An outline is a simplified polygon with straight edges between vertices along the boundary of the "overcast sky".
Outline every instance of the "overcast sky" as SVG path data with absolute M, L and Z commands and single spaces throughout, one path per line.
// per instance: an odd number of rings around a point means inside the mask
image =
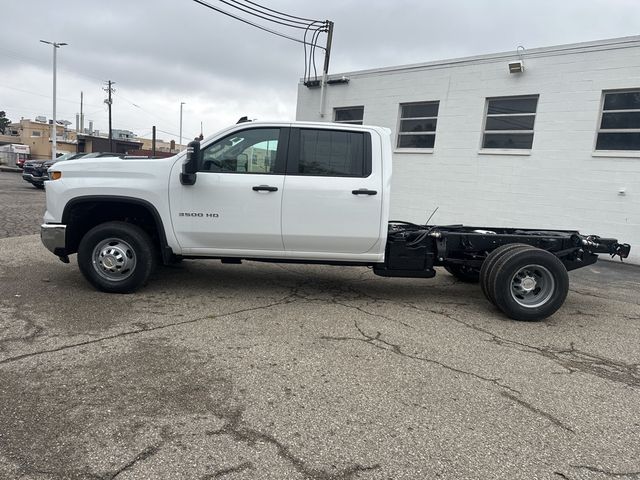
M 0 0 L 0 16 L 3 20 L 0 47 L 0 107 L 12 120 L 52 114 L 52 47 L 38 42 L 42 39 L 70 44 L 58 50 L 58 118 L 74 122 L 79 108 L 80 91 L 84 92 L 86 119 L 94 120 L 94 127 L 105 132 L 108 124 L 102 81 L 110 79 L 116 82 L 113 106 L 113 128 L 130 129 L 139 135 L 149 137 L 152 124 L 160 128 L 159 138 L 169 140 L 179 133 L 179 102 L 184 102 L 184 143 L 199 133 L 202 120 L 206 136 L 248 114 L 249 118 L 294 120 L 298 80 L 304 73 L 303 45 L 266 33 L 187 0 Z M 333 20 L 335 26 L 330 73 L 514 50 L 519 45 L 531 48 L 640 34 L 640 0 L 325 0 L 319 1 L 251 0 L 270 8 L 305 18 Z M 299 38 L 301 32 L 252 18 L 270 27 Z M 217 0 L 206 0 L 214 6 L 251 18 Z M 320 69 L 324 58 L 319 50 L 315 58 Z

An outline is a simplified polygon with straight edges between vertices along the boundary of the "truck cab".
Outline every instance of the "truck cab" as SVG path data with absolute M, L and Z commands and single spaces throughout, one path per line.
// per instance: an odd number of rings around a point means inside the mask
M 173 230 L 181 254 L 199 256 L 286 258 L 302 260 L 341 260 L 355 262 L 380 262 L 384 255 L 392 162 L 382 154 L 389 151 L 389 133 L 385 129 L 368 127 L 304 123 L 292 124 L 244 123 L 201 145 L 193 166 L 193 184 L 181 182 L 182 162 L 174 162 L 169 178 L 169 200 Z

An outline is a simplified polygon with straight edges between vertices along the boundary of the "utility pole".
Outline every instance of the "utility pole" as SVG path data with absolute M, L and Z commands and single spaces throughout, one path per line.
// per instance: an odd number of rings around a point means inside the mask
M 152 157 L 155 157 L 156 155 L 156 125 L 152 126 Z
M 52 45 L 53 49 L 53 105 L 52 132 L 51 136 L 52 142 L 52 159 L 55 160 L 57 156 L 57 130 L 56 107 L 56 81 L 57 59 L 57 49 L 63 46 L 69 45 L 66 43 L 59 43 L 42 40 L 39 41 L 43 43 Z
M 325 114 L 326 88 L 328 72 L 330 57 L 334 24 L 332 21 L 326 20 L 327 28 L 327 39 L 325 53 L 325 59 L 324 64 L 322 81 L 321 88 L 321 94 L 320 117 L 324 118 Z
M 182 131 L 183 111 L 183 105 L 186 103 L 181 101 L 180 106 L 180 115 L 179 134 L 179 145 L 178 149 L 179 151 L 181 150 L 182 142 Z
M 104 89 L 108 94 L 108 98 L 104 101 L 108 106 L 109 133 L 109 151 L 111 152 L 113 151 L 112 132 L 112 93 L 116 91 L 111 86 L 116 83 L 108 79 L 107 85 Z
M 80 117 L 79 121 L 80 133 L 84 133 L 84 125 L 83 106 L 83 91 L 81 91 L 80 100 Z

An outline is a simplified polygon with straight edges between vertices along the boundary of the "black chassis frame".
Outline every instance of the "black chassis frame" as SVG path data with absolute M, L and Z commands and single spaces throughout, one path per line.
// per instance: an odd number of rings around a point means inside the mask
M 627 258 L 630 251 L 630 244 L 621 244 L 615 239 L 581 235 L 578 231 L 566 230 L 549 230 L 514 228 L 475 227 L 460 225 L 439 226 L 421 225 L 398 221 L 390 221 L 389 226 L 385 262 L 374 266 L 375 273 L 382 276 L 417 277 L 429 278 L 435 275 L 434 266 L 463 266 L 473 270 L 479 270 L 487 255 L 500 246 L 517 243 L 525 244 L 551 252 L 560 259 L 568 271 L 590 265 L 597 261 L 599 253 Z

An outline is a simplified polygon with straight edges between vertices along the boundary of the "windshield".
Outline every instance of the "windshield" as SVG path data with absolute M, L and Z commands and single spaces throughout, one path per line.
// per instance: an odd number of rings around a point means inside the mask
M 70 152 L 72 153 L 67 153 L 63 155 L 56 158 L 55 161 L 62 161 L 70 159 L 76 155 L 78 154 L 75 152 Z

